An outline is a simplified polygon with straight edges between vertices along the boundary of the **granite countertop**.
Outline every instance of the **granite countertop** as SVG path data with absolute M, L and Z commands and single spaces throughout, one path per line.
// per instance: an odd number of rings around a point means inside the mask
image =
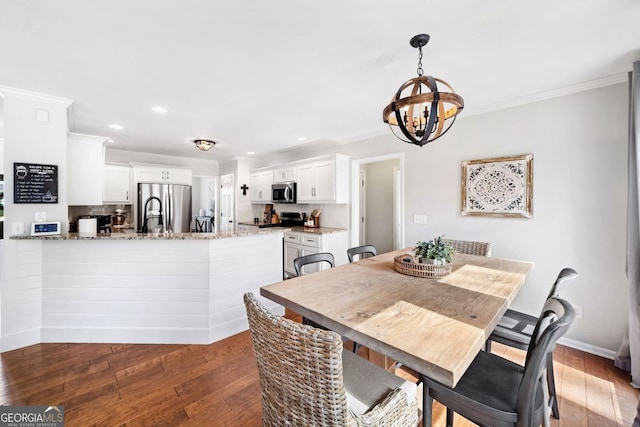
M 300 232 L 310 233 L 315 234 L 327 234 L 347 231 L 347 229 L 340 228 L 326 227 L 319 227 L 315 228 L 307 227 L 298 226 L 294 227 L 290 227 L 291 231 Z
M 290 228 L 282 227 L 276 227 L 272 228 L 265 228 L 247 231 L 220 232 L 216 233 L 102 233 L 92 236 L 79 235 L 78 233 L 64 233 L 59 235 L 47 236 L 32 236 L 28 235 L 16 236 L 11 236 L 10 239 L 23 240 L 209 240 L 229 238 L 282 232 L 291 230 Z
M 348 231 L 347 229 L 330 227 L 318 227 L 314 228 L 303 226 L 271 226 L 263 228 L 259 228 L 258 229 L 259 225 L 264 225 L 265 223 L 256 224 L 250 221 L 241 221 L 237 224 L 241 225 L 253 227 L 254 229 L 265 230 L 271 229 L 289 231 L 299 232 L 303 232 L 315 234 L 324 234 L 335 233 L 339 232 Z

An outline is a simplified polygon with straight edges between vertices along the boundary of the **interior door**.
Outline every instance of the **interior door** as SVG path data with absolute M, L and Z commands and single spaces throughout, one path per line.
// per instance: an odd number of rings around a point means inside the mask
M 222 232 L 229 232 L 234 230 L 234 175 L 232 174 L 221 176 L 220 195 L 220 225 L 219 230 Z

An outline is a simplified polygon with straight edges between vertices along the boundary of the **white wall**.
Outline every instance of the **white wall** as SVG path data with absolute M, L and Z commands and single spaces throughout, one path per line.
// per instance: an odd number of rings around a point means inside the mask
M 282 153 L 283 158 L 307 157 L 338 152 L 352 156 L 354 160 L 400 152 L 405 152 L 405 237 L 407 244 L 445 234 L 451 238 L 488 241 L 493 243 L 493 256 L 534 261 L 535 267 L 512 307 L 537 315 L 551 285 L 561 268 L 568 266 L 576 269 L 580 275 L 575 284 L 562 294 L 574 304 L 583 306 L 584 319 L 576 320 L 566 337 L 594 347 L 594 351 L 611 355 L 618 348 L 627 325 L 627 289 L 625 275 L 628 98 L 626 83 L 610 86 L 481 115 L 465 117 L 463 112 L 452 129 L 442 138 L 421 148 L 399 141 L 391 133 L 350 144 L 300 152 Z M 461 161 L 488 158 L 529 153 L 534 155 L 533 219 L 462 217 L 460 199 Z M 414 213 L 427 213 L 428 225 L 418 225 L 411 223 Z
M 33 268 L 41 262 L 41 242 L 34 242 L 18 257 L 18 241 L 7 239 L 12 233 L 12 223 L 22 222 L 27 234 L 36 211 L 45 211 L 49 221 L 60 220 L 66 227 L 67 209 L 67 108 L 71 104 L 70 100 L 17 90 L 0 86 L 0 93 L 3 97 L 5 146 L 4 151 L 5 191 L 5 238 L 2 249 L 0 267 L 2 271 L 0 284 L 1 300 L 1 336 L 0 351 L 33 344 L 40 341 L 42 294 L 42 277 L 41 268 Z M 25 162 L 58 165 L 58 204 L 13 204 L 13 162 Z M 38 110 L 47 112 L 47 121 L 38 120 Z

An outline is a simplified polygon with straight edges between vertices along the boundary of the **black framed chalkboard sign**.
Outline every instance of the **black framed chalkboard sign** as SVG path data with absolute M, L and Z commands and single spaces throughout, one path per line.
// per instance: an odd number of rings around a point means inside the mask
M 40 203 L 45 204 L 58 203 L 58 165 L 51 165 L 24 163 L 14 163 L 14 203 Z

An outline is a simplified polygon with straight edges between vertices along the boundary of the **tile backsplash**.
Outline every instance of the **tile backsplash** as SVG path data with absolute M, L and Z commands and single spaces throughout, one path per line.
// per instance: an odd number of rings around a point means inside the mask
M 123 209 L 127 212 L 125 224 L 128 224 L 131 219 L 131 205 L 96 205 L 94 206 L 68 206 L 68 216 L 70 233 L 77 230 L 77 221 L 79 216 L 86 215 L 110 215 L 115 216 L 115 209 Z

